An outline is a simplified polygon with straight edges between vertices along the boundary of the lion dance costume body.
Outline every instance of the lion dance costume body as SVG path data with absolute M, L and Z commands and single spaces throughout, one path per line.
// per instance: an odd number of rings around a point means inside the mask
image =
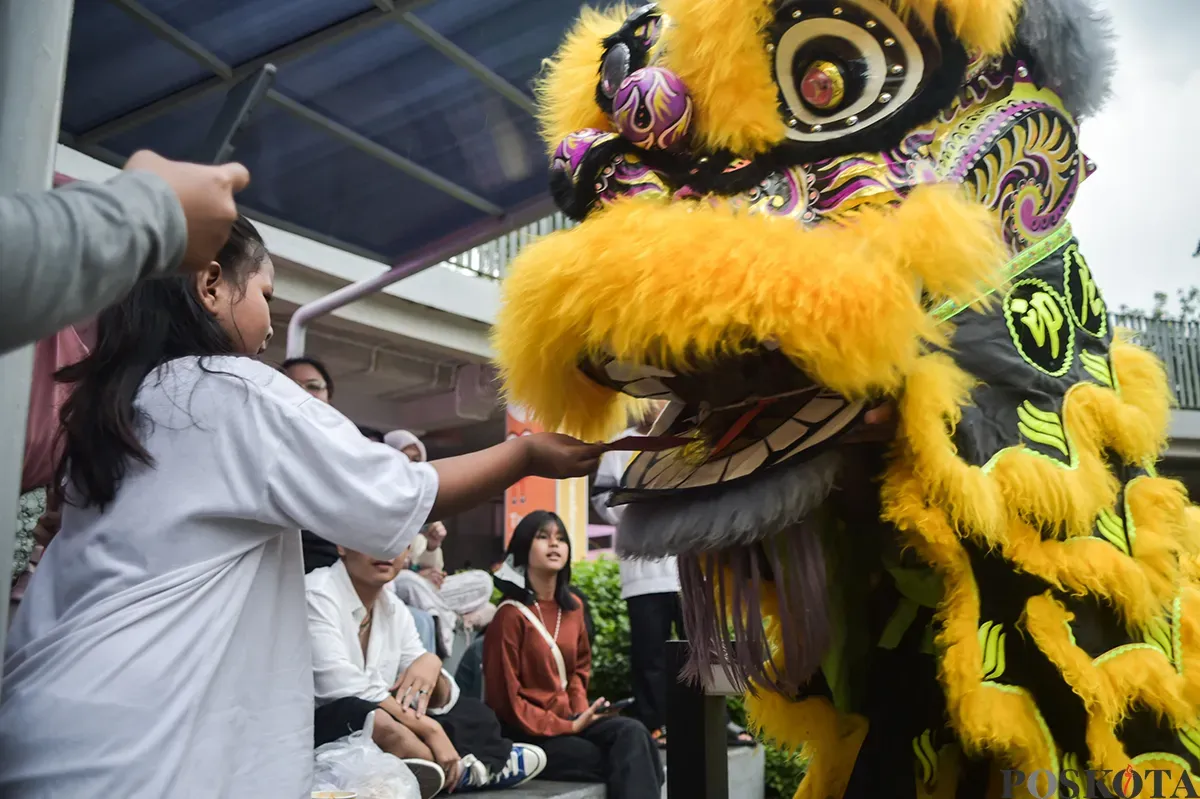
M 1002 794 L 1005 769 L 1056 781 L 1061 795 L 1134 795 L 1129 784 L 1182 797 L 1200 769 L 1200 588 L 1196 568 L 1200 528 L 1182 485 L 1155 473 L 1169 422 L 1169 392 L 1160 362 L 1117 332 L 1065 217 L 1093 166 L 1078 148 L 1077 122 L 1102 105 L 1114 59 L 1107 19 L 1087 0 L 665 0 L 637 9 L 587 10 L 544 71 L 539 98 L 556 202 L 581 224 L 531 245 L 512 266 L 494 339 L 509 396 L 550 427 L 593 439 L 610 436 L 645 397 L 670 401 L 611 501 L 626 506 L 617 548 L 628 556 L 678 555 L 694 673 L 716 661 L 745 690 L 752 723 L 765 735 L 810 755 L 799 797 L 982 797 Z M 894 403 L 898 424 L 882 443 L 865 435 L 864 414 L 882 402 Z

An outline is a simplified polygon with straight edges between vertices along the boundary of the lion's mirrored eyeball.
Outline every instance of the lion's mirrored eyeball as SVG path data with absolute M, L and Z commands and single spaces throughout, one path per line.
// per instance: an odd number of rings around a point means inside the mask
M 671 150 L 686 140 L 693 120 L 694 106 L 692 98 L 685 84 L 674 72 L 660 67 L 647 67 L 635 71 L 623 80 L 614 95 L 612 119 L 616 128 L 624 138 L 641 148 Z
M 937 62 L 936 44 L 917 34 L 880 0 L 847 0 L 826 6 L 794 1 L 780 4 L 772 31 L 771 55 L 790 141 L 809 143 L 829 141 L 869 127 L 896 112 L 918 92 L 927 75 L 930 57 Z

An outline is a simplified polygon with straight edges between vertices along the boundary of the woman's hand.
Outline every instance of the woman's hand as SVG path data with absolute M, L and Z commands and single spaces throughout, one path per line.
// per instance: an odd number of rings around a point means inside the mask
M 879 443 L 888 442 L 894 439 L 897 431 L 897 413 L 895 403 L 890 400 L 870 410 L 863 416 L 862 424 L 847 432 L 844 443 Z
M 445 573 L 433 568 L 427 567 L 418 571 L 419 575 L 430 582 L 435 586 L 440 589 L 444 583 Z
M 427 653 L 416 660 L 397 680 L 392 690 L 402 708 L 408 713 L 411 702 L 415 699 L 417 703 L 413 711 L 419 717 L 424 715 L 441 672 L 441 660 L 435 655 Z
M 577 734 L 583 731 L 596 721 L 607 703 L 603 697 L 595 701 L 590 707 L 573 720 L 572 725 L 572 733 Z
M 423 533 L 428 543 L 427 550 L 434 551 L 438 549 L 447 536 L 447 530 L 442 522 L 438 521 L 427 526 Z
M 600 458 L 606 450 L 603 445 L 585 443 L 571 437 L 556 433 L 538 433 L 527 436 L 523 436 L 518 439 L 525 447 L 529 465 L 528 474 L 549 479 L 564 479 L 586 476 L 598 467 Z

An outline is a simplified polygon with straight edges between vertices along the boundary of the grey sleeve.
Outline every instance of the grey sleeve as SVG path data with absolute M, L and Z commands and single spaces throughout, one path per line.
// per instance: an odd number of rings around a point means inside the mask
M 124 297 L 139 279 L 167 274 L 178 268 L 187 246 L 186 220 L 177 197 L 166 182 L 149 172 L 126 171 L 104 184 L 78 182 L 50 192 L 0 197 L 0 292 L 5 310 L 0 316 L 0 354 L 41 339 L 73 324 L 87 319 Z

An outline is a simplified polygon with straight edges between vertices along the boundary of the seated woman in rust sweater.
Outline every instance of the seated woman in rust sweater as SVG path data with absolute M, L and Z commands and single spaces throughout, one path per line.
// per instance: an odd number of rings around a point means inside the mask
M 610 799 L 659 799 L 664 779 L 658 750 L 645 727 L 636 720 L 605 711 L 608 703 L 602 698 L 589 702 L 587 692 L 591 669 L 591 654 L 582 608 L 570 591 L 570 543 L 562 521 L 553 513 L 538 510 L 526 516 L 514 531 L 503 566 L 495 574 L 495 583 L 505 597 L 485 635 L 483 665 L 486 700 L 501 721 L 508 738 L 541 746 L 549 761 L 540 778 L 550 780 L 605 783 Z

